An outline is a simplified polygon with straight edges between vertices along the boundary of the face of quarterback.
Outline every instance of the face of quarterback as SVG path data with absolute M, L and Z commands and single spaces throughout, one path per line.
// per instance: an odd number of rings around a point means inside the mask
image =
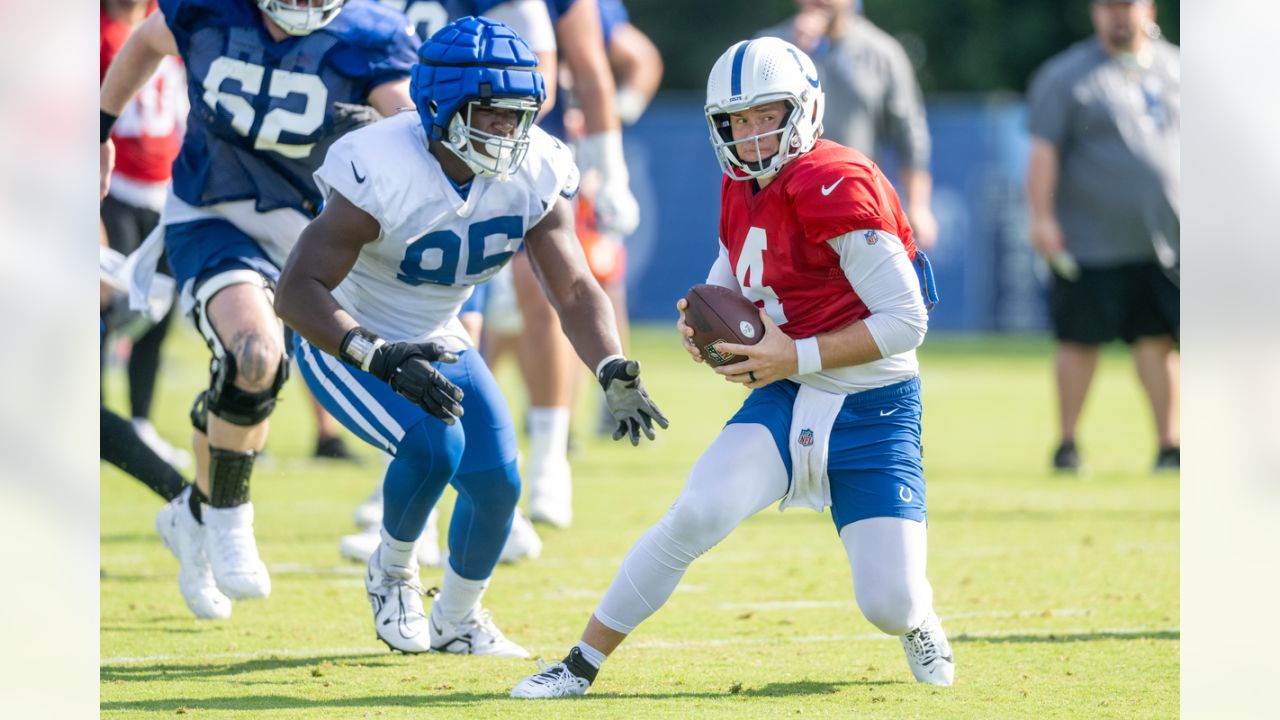
M 1150 2 L 1132 2 L 1121 0 L 1096 0 L 1090 4 L 1091 19 L 1096 33 L 1103 44 L 1112 52 L 1132 52 L 1137 50 L 1148 24 L 1154 20 L 1155 13 L 1154 4 Z
M 729 119 L 733 140 L 737 141 L 779 130 L 787 115 L 787 104 L 783 101 L 776 101 L 749 108 L 740 112 L 730 114 Z M 745 162 L 758 162 L 771 157 L 778 152 L 780 144 L 780 135 L 771 134 L 759 139 L 758 143 L 744 143 L 734 146 L 740 159 Z

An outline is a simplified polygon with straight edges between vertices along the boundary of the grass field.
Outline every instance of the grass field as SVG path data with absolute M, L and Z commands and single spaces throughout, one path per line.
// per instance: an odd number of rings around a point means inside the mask
M 856 611 L 846 559 L 827 514 L 765 510 L 693 565 L 673 599 L 607 662 L 589 697 L 549 704 L 506 699 L 510 686 L 536 668 L 531 660 L 392 655 L 374 637 L 359 567 L 337 557 L 337 537 L 352 530 L 351 511 L 376 482 L 380 466 L 366 449 L 364 466 L 309 460 L 313 431 L 300 380 L 291 381 L 253 487 L 260 549 L 274 580 L 270 599 L 238 603 L 229 622 L 202 623 L 189 616 L 176 587 L 177 565 L 151 528 L 160 501 L 133 479 L 105 465 L 102 472 L 101 709 L 103 717 L 401 718 L 613 717 L 1157 718 L 1177 716 L 1179 670 L 1178 477 L 1148 472 L 1155 453 L 1150 421 L 1125 354 L 1107 353 L 1085 414 L 1081 445 L 1091 472 L 1081 478 L 1058 478 L 1046 471 L 1053 438 L 1049 343 L 1040 340 L 931 337 L 921 353 L 925 396 L 925 458 L 930 510 L 930 580 L 957 659 L 957 685 L 943 690 L 913 683 L 897 640 L 879 634 Z M 579 632 L 628 547 L 671 504 L 691 463 L 740 401 L 741 393 L 685 360 L 666 327 L 638 331 L 633 354 L 644 361 L 648 389 L 673 422 L 657 444 L 639 449 L 591 439 L 586 421 L 576 429 L 584 447 L 574 459 L 577 521 L 571 531 L 544 530 L 545 551 L 539 561 L 499 568 L 485 602 L 506 634 L 548 660 L 558 660 Z M 187 437 L 186 405 L 207 379 L 204 347 L 185 326 L 169 342 L 155 421 L 175 444 Z M 107 382 L 108 399 L 120 408 L 122 374 L 113 371 Z M 519 413 L 520 393 L 506 369 L 500 374 Z M 439 571 L 424 571 L 424 585 L 438 584 Z

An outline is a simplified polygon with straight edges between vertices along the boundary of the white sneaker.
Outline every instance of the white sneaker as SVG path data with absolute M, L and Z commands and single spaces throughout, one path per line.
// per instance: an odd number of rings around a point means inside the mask
M 921 626 L 900 638 L 910 668 L 917 681 L 934 685 L 951 686 L 954 678 L 954 661 L 952 651 L 936 613 L 931 611 Z
M 529 508 L 530 518 L 535 522 L 543 522 L 562 529 L 568 528 L 572 523 L 573 516 L 572 501 L 572 472 L 568 461 L 552 463 L 548 467 L 530 472 L 529 483 Z
M 563 661 L 548 665 L 539 659 L 538 664 L 539 672 L 522 679 L 513 689 L 510 694 L 511 698 L 527 699 L 572 697 L 585 695 L 590 687 L 590 682 L 585 678 L 580 677 L 571 672 Z
M 371 527 L 375 528 L 381 524 L 383 513 L 383 502 L 382 481 L 380 480 L 375 488 L 367 498 L 358 505 L 354 512 L 354 521 L 357 527 L 366 528 Z M 362 560 L 368 560 L 366 555 Z
M 179 588 L 189 609 L 200 619 L 224 619 L 230 617 L 232 609 L 230 599 L 218 590 L 204 550 L 205 529 L 192 517 L 188 504 L 191 491 L 189 486 L 183 493 L 163 507 L 156 516 L 155 527 L 165 545 L 180 562 L 180 571 L 178 576 Z
M 428 628 L 427 618 L 422 601 L 423 590 L 419 582 L 417 568 L 394 567 L 383 568 L 376 550 L 369 560 L 365 583 L 368 596 L 372 608 L 377 637 L 392 649 L 407 653 L 423 653 L 432 649 L 431 637 Z
M 489 655 L 503 657 L 527 658 L 531 655 L 522 647 L 507 639 L 493 622 L 489 611 L 477 607 L 462 621 L 454 623 L 445 619 L 438 605 L 433 604 L 429 619 L 432 651 L 466 655 Z
M 168 464 L 180 470 L 190 470 L 194 463 L 192 454 L 185 450 L 172 446 L 158 434 L 151 422 L 144 418 L 132 418 L 131 425 L 138 438 Z
M 206 505 L 201 511 L 206 531 L 205 550 L 211 565 L 218 589 L 232 599 L 262 598 L 268 596 L 271 589 L 269 574 L 259 555 L 253 528 L 254 511 L 252 503 L 247 503 L 231 508 L 214 508 Z
M 381 542 L 381 526 L 380 522 L 357 533 L 341 537 L 339 550 L 341 557 L 358 562 L 368 562 Z M 428 517 L 426 528 L 416 547 L 416 555 L 419 565 L 425 567 L 441 567 L 443 563 L 443 555 L 439 543 L 437 525 L 437 514 L 434 509 Z
M 511 531 L 505 543 L 499 558 L 501 563 L 514 563 L 524 559 L 534 560 L 539 557 L 543 546 L 541 539 L 532 525 L 517 508 L 514 515 Z

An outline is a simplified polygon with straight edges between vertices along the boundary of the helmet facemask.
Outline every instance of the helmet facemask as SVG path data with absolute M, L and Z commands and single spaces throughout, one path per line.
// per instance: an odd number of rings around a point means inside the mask
M 538 100 L 531 97 L 501 97 L 472 100 L 465 103 L 449 121 L 447 136 L 442 144 L 455 154 L 476 174 L 506 180 L 521 167 L 530 145 L 529 133 L 540 107 Z M 473 110 L 478 107 L 514 110 L 518 113 L 516 125 L 511 137 L 489 133 L 473 126 Z
M 706 117 L 711 130 L 711 140 L 722 171 L 733 180 L 762 179 L 774 176 L 788 162 L 801 154 L 801 143 L 796 127 L 804 106 L 788 93 L 750 99 L 750 104 L 737 104 L 725 107 L 708 107 Z M 784 102 L 787 109 L 786 116 L 778 129 L 736 140 L 732 137 L 731 114 L 780 100 Z M 760 141 L 771 136 L 778 136 L 778 150 L 767 158 L 762 155 Z M 743 160 L 737 149 L 753 144 L 758 160 L 752 161 Z
M 322 28 L 333 20 L 341 9 L 346 0 L 324 0 L 317 6 L 313 6 L 310 0 L 257 0 L 258 7 L 277 25 L 286 33 L 293 36 L 304 36 Z

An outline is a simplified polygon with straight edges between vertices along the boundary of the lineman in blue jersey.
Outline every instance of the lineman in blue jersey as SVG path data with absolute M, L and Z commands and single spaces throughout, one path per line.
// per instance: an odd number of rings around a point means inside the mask
M 495 381 L 455 317 L 476 284 L 488 280 L 508 262 L 522 241 L 581 359 L 596 371 L 618 424 L 614 439 L 654 437 L 653 424 L 668 424 L 639 383 L 639 364 L 622 356 L 610 303 L 591 275 L 576 239 L 570 197 L 577 191 L 577 172 L 567 147 L 532 125 L 545 92 L 533 53 L 505 24 L 468 16 L 446 26 L 422 46 L 410 89 L 419 113 L 400 115 L 359 130 L 335 143 L 315 178 L 328 193 L 323 211 L 303 233 L 282 274 L 276 301 L 277 313 L 300 335 L 296 343 L 303 375 L 317 397 L 356 434 L 395 456 L 385 479 L 382 542 L 369 562 L 366 584 L 379 638 L 399 651 L 528 656 L 525 650 L 505 638 L 479 604 L 509 531 L 520 488 L 513 423 Z M 441 588 L 428 617 L 422 607 L 414 549 L 430 511 L 449 482 L 460 495 L 449 528 L 449 556 Z
M 193 408 L 198 488 L 175 499 L 182 512 L 169 512 L 157 529 L 183 565 L 180 586 L 190 608 L 202 617 L 225 617 L 231 605 L 208 599 L 264 597 L 270 592 L 270 580 L 256 548 L 248 486 L 255 458 L 265 443 L 270 415 L 287 372 L 284 334 L 270 304 L 279 266 L 322 199 L 311 178 L 329 144 L 351 123 L 350 104 L 369 104 L 385 115 L 410 106 L 407 77 L 415 57 L 405 17 L 366 0 L 160 0 L 159 11 L 142 24 L 122 49 L 104 79 L 101 96 L 103 187 L 110 172 L 112 148 L 108 136 L 112 122 L 166 54 L 180 55 L 187 72 L 191 110 L 181 152 L 174 165 L 172 191 L 162 214 L 163 240 L 171 266 L 213 355 L 210 384 Z M 158 234 L 139 252 L 144 256 L 159 249 Z M 204 607 L 227 608 L 227 612 L 203 612 Z

